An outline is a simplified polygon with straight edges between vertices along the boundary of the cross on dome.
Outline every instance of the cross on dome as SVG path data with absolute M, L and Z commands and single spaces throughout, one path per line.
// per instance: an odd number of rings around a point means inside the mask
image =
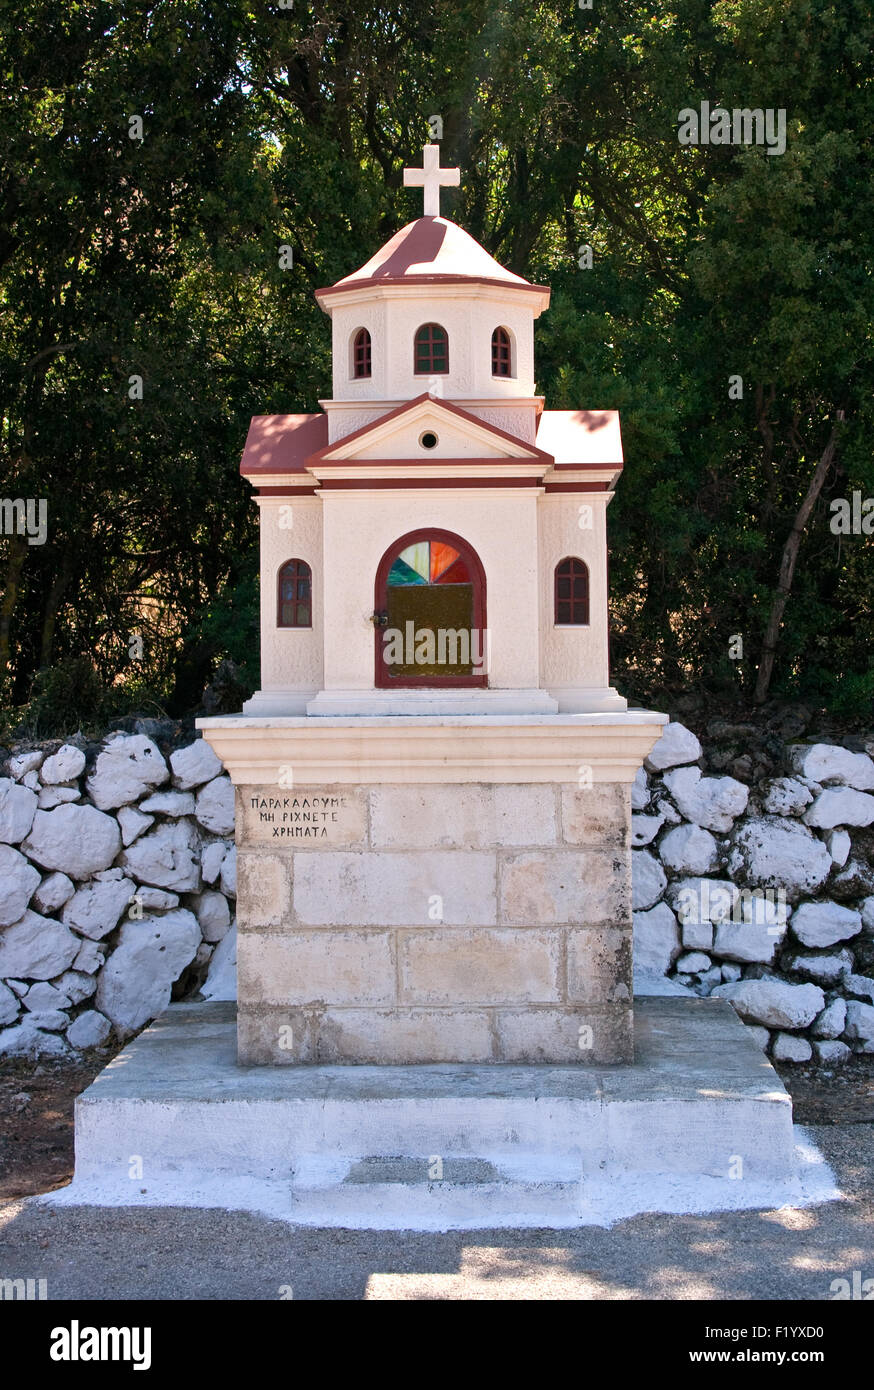
M 424 187 L 424 216 L 440 216 L 440 186 L 458 186 L 460 181 L 460 170 L 456 168 L 441 168 L 439 164 L 439 144 L 428 144 L 423 149 L 423 168 L 404 168 L 403 173 L 404 186 Z

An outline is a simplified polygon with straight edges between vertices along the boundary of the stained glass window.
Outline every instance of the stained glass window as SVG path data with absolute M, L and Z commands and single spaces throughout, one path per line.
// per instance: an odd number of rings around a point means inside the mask
M 587 565 L 578 558 L 569 557 L 562 560 L 555 568 L 555 588 L 554 593 L 555 623 L 563 625 L 587 625 L 589 621 L 589 574 Z
M 452 546 L 444 542 L 423 540 L 408 546 L 398 554 L 391 566 L 388 577 L 388 586 L 438 584 L 470 584 L 471 580 L 466 562 Z
M 492 337 L 492 375 L 502 377 L 511 377 L 511 342 L 509 332 L 504 327 L 497 327 L 494 331 Z
M 372 354 L 371 335 L 367 329 L 361 328 L 356 333 L 353 342 L 353 378 L 371 378 Z
M 445 329 L 439 325 L 431 323 L 418 328 L 415 336 L 414 359 L 414 373 L 418 375 L 445 374 L 449 372 L 448 357 L 448 336 Z
M 312 579 L 310 567 L 306 562 L 298 559 L 291 559 L 279 569 L 278 584 L 278 626 L 288 628 L 312 627 Z

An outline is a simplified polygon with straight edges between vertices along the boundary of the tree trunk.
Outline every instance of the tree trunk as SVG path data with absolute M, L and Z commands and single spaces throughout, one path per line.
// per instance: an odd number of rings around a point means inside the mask
M 41 646 L 39 663 L 40 667 L 48 667 L 51 663 L 57 615 L 64 593 L 71 577 L 72 559 L 70 551 L 65 549 L 58 571 L 51 584 L 45 605 L 41 639 Z
M 844 419 L 844 410 L 838 410 L 836 423 L 816 467 L 805 497 L 798 511 L 783 549 L 779 578 L 766 629 L 758 671 L 754 698 L 756 703 L 762 704 L 767 697 L 772 677 L 778 639 L 783 616 L 791 590 L 797 557 L 805 527 L 825 482 L 828 471 L 835 454 L 838 426 Z

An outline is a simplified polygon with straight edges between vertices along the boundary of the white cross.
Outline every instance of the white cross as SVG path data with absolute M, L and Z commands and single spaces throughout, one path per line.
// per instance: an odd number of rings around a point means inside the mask
M 460 170 L 456 168 L 441 168 L 439 164 L 439 144 L 428 144 L 423 149 L 423 168 L 404 168 L 403 173 L 404 186 L 424 187 L 424 216 L 440 216 L 440 186 L 458 186 L 460 181 Z

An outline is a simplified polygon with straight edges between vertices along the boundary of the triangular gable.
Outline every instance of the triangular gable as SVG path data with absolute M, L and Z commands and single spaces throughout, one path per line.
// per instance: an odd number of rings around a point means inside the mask
M 307 467 L 393 459 L 409 461 L 412 456 L 422 462 L 451 458 L 505 459 L 516 461 L 536 461 L 548 466 L 552 464 L 552 455 L 485 421 L 456 405 L 426 392 L 311 455 L 307 461 Z M 419 435 L 432 429 L 443 442 L 436 450 L 426 452 L 418 446 Z

